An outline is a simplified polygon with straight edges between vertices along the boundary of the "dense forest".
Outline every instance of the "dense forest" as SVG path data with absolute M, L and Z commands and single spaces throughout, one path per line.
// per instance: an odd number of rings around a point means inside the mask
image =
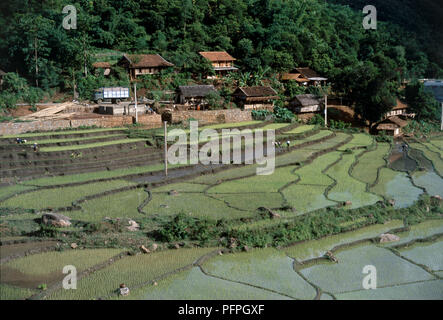
M 54 89 L 69 90 L 75 80 L 82 95 L 100 82 L 90 71 L 94 61 L 115 61 L 124 53 L 158 53 L 175 64 L 179 79 L 187 79 L 192 74 L 202 74 L 207 66 L 199 55 L 198 51 L 225 50 L 237 59 L 236 64 L 242 72 L 237 76 L 264 74 L 271 78 L 277 73 L 291 70 L 297 66 L 308 66 L 330 79 L 333 92 L 349 99 L 358 113 L 371 122 L 378 120 L 380 114 L 390 108 L 397 94 L 402 80 L 424 77 L 435 78 L 443 76 L 442 39 L 441 25 L 442 9 L 437 0 L 415 1 L 409 0 L 371 1 L 377 8 L 379 20 L 376 30 L 365 30 L 362 26 L 364 1 L 343 0 L 126 0 L 13 0 L 0 2 L 0 58 L 0 69 L 9 72 L 16 72 L 21 78 L 10 80 L 10 95 L 0 98 L 0 104 L 11 105 L 13 93 L 26 86 L 39 87 L 26 89 L 30 100 Z M 70 4 L 77 8 L 77 29 L 66 30 L 62 28 L 63 7 Z M 290 96 L 296 90 L 286 90 Z M 113 81 L 128 81 L 122 78 Z

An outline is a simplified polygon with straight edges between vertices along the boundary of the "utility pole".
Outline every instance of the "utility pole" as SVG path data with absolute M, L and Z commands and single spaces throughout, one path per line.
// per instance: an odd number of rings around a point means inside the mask
M 136 82 L 134 82 L 134 91 L 135 107 L 135 122 L 138 123 L 138 118 L 137 105 L 137 101 L 136 86 Z
M 165 172 L 165 176 L 169 175 L 168 174 L 168 165 L 167 148 L 167 121 L 164 121 L 164 156 Z
M 325 108 L 324 107 L 325 123 L 325 127 L 327 127 L 327 94 L 325 94 L 324 99 L 324 106 Z

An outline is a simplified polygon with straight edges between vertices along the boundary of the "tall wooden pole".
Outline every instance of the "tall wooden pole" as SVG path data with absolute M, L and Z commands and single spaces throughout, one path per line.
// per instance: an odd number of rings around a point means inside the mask
M 326 93 L 324 98 L 325 104 L 325 108 L 324 112 L 325 118 L 325 127 L 327 127 L 327 96 Z
M 167 121 L 164 121 L 164 156 L 165 172 L 165 176 L 169 175 L 168 174 L 168 165 L 167 148 Z
M 443 102 L 441 102 L 441 111 L 442 109 L 441 114 L 441 131 L 443 131 Z
M 136 88 L 136 84 L 134 81 L 134 91 L 135 107 L 135 120 L 136 118 L 135 122 L 138 123 L 138 119 L 137 104 L 137 99 Z

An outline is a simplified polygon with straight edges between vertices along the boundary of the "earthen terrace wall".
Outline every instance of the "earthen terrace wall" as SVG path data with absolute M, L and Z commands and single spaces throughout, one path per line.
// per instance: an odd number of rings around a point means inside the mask
M 47 120 L 27 122 L 12 122 L 0 123 L 0 135 L 10 135 L 36 131 L 52 131 L 58 129 L 76 128 L 83 126 L 93 126 L 109 128 L 112 127 L 119 127 L 132 124 L 134 121 L 133 116 L 114 116 L 109 117 L 63 120 Z M 157 114 L 152 114 L 148 115 L 138 115 L 138 122 L 149 127 L 157 127 L 161 126 L 161 115 Z
M 201 111 L 197 110 L 175 111 L 171 113 L 171 123 L 177 123 L 181 122 L 186 121 L 191 118 L 204 122 L 211 123 L 237 122 L 248 121 L 252 120 L 251 110 L 229 109 L 223 109 L 221 110 L 215 110 Z
M 82 119 L 61 120 L 46 120 L 27 122 L 12 122 L 0 123 L 0 135 L 10 135 L 38 131 L 52 131 L 58 129 L 76 128 L 83 126 L 93 126 L 109 128 L 112 127 L 119 127 L 135 123 L 133 116 L 121 115 L 123 116 L 107 116 Z M 191 118 L 207 123 L 239 122 L 252 120 L 251 111 L 236 109 L 223 109 L 221 110 L 211 110 L 203 111 L 197 110 L 175 111 L 171 113 L 172 123 L 177 123 L 186 121 Z M 144 126 L 152 128 L 161 126 L 163 117 L 159 114 L 146 114 L 138 116 L 138 122 Z

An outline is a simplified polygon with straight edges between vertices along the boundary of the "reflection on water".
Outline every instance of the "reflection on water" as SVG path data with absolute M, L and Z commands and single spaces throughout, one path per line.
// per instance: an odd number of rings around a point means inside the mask
M 402 141 L 396 140 L 392 149 L 391 153 L 389 157 L 389 167 L 394 170 L 403 171 L 412 171 L 416 169 L 417 164 L 415 160 L 408 155 L 409 147 L 406 143 Z

